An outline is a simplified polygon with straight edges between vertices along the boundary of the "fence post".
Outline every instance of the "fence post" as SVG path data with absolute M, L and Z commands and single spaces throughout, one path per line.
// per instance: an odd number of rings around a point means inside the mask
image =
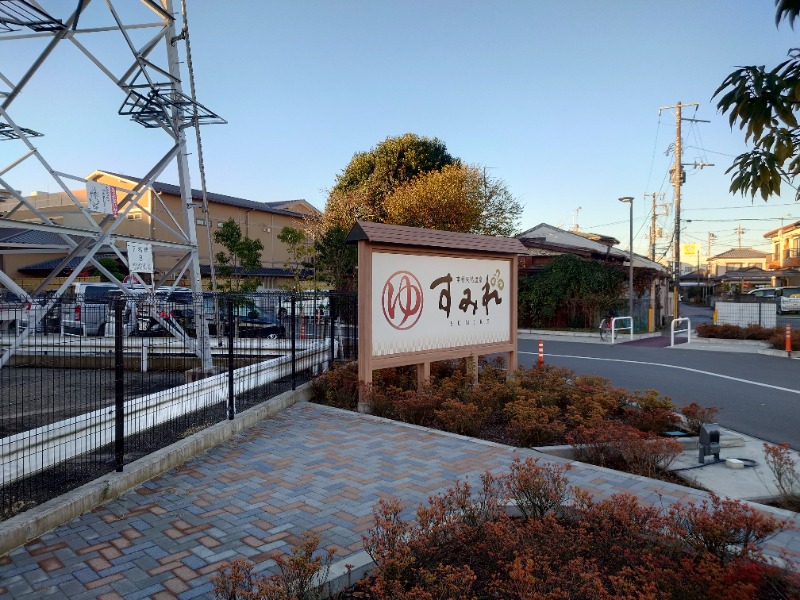
M 120 298 L 113 304 L 115 329 L 114 333 L 115 363 L 115 440 L 114 445 L 116 472 L 122 472 L 124 463 L 124 365 L 123 342 L 123 307 L 125 302 L 124 298 Z
M 332 370 L 335 360 L 335 311 L 335 300 L 333 295 L 329 294 L 328 299 L 330 327 L 330 367 Z
M 296 310 L 296 298 L 293 292 L 291 299 L 291 312 L 290 316 L 291 320 L 291 388 L 294 392 L 296 388 L 296 316 L 295 312 Z
M 235 413 L 234 378 L 234 306 L 233 298 L 228 297 L 227 302 L 228 340 L 228 420 L 233 420 Z

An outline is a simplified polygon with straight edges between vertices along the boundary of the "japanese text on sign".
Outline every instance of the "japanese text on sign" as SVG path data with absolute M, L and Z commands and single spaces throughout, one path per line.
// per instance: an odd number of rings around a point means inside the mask
M 92 181 L 86 181 L 87 191 L 87 207 L 90 211 L 118 215 L 117 192 L 116 188 L 109 185 L 99 183 Z
M 407 256 L 389 253 L 374 253 L 373 258 L 373 329 L 373 351 L 375 355 L 501 342 L 509 339 L 511 302 L 506 282 L 510 280 L 510 262 L 505 260 L 460 258 L 435 256 Z
M 129 271 L 133 273 L 153 273 L 153 260 L 152 245 L 138 242 L 127 242 L 127 250 Z

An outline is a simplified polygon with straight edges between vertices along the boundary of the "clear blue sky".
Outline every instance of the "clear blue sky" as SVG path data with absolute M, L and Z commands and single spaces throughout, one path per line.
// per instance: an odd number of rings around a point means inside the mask
M 634 250 L 646 254 L 650 204 L 644 194 L 665 192 L 665 203 L 674 199 L 667 173 L 673 158 L 666 155 L 675 137 L 674 111 L 658 108 L 699 101 L 700 107 L 684 109 L 684 116 L 710 120 L 711 124 L 684 125 L 684 162 L 705 161 L 716 166 L 688 171 L 682 199 L 683 241 L 702 242 L 705 255 L 708 232 L 716 233 L 715 254 L 737 245 L 737 224 L 745 229 L 741 245 L 770 250 L 763 233 L 800 216 L 791 190 L 767 203 L 729 194 L 727 168 L 745 146 L 739 130 L 732 131 L 711 100 L 714 90 L 736 65 L 777 64 L 800 39 L 787 25 L 775 28 L 773 0 L 577 1 L 544 0 L 298 1 L 189 0 L 189 21 L 199 100 L 230 123 L 202 129 L 209 191 L 266 201 L 303 197 L 321 209 L 336 176 L 356 152 L 367 150 L 387 137 L 410 132 L 443 140 L 452 154 L 469 163 L 485 166 L 525 205 L 520 230 L 543 222 L 568 228 L 576 221 L 583 230 L 613 235 L 628 245 L 628 208 L 616 198 L 634 195 Z M 9 110 L 18 124 L 46 133 L 36 143 L 54 169 L 84 176 L 96 168 L 142 176 L 167 148 L 165 135 L 136 126 L 116 114 L 123 95 L 71 45 L 63 45 Z M 51 181 L 27 162 L 6 176 L 17 189 L 54 191 Z M 24 62 L 17 43 L 0 42 L 0 73 L 13 78 Z M 22 153 L 20 147 L 5 142 L 1 161 L 6 165 Z M 111 44 L 86 38 L 85 44 L 109 55 Z M 667 236 L 673 231 L 674 214 L 658 219 Z M 160 179 L 176 184 L 177 176 L 171 171 Z M 669 236 L 658 242 L 659 251 L 665 250 Z M 201 185 L 193 168 L 193 187 Z

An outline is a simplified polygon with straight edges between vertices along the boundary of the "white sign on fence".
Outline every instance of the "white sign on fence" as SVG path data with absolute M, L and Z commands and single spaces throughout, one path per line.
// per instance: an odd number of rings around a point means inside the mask
M 87 207 L 90 211 L 116 215 L 118 214 L 117 195 L 116 187 L 91 181 L 86 181 L 87 195 Z
M 154 273 L 153 262 L 153 258 L 152 245 L 145 243 L 128 241 L 127 246 L 128 268 L 131 273 Z
M 374 252 L 372 262 L 372 316 L 372 354 L 376 356 L 505 342 L 511 338 L 511 274 L 509 261 L 478 258 L 458 258 L 442 256 L 397 254 L 386 252 Z

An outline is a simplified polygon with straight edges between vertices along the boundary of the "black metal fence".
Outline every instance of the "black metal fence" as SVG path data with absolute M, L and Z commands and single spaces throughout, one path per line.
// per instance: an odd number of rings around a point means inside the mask
M 120 293 L 110 290 L 101 296 L 46 298 L 38 305 L 5 306 L 0 329 L 0 512 L 4 518 L 66 492 L 145 455 L 295 387 L 336 361 L 357 358 L 356 294 L 318 292 L 292 296 L 286 293 L 232 294 L 193 294 L 186 290 Z

